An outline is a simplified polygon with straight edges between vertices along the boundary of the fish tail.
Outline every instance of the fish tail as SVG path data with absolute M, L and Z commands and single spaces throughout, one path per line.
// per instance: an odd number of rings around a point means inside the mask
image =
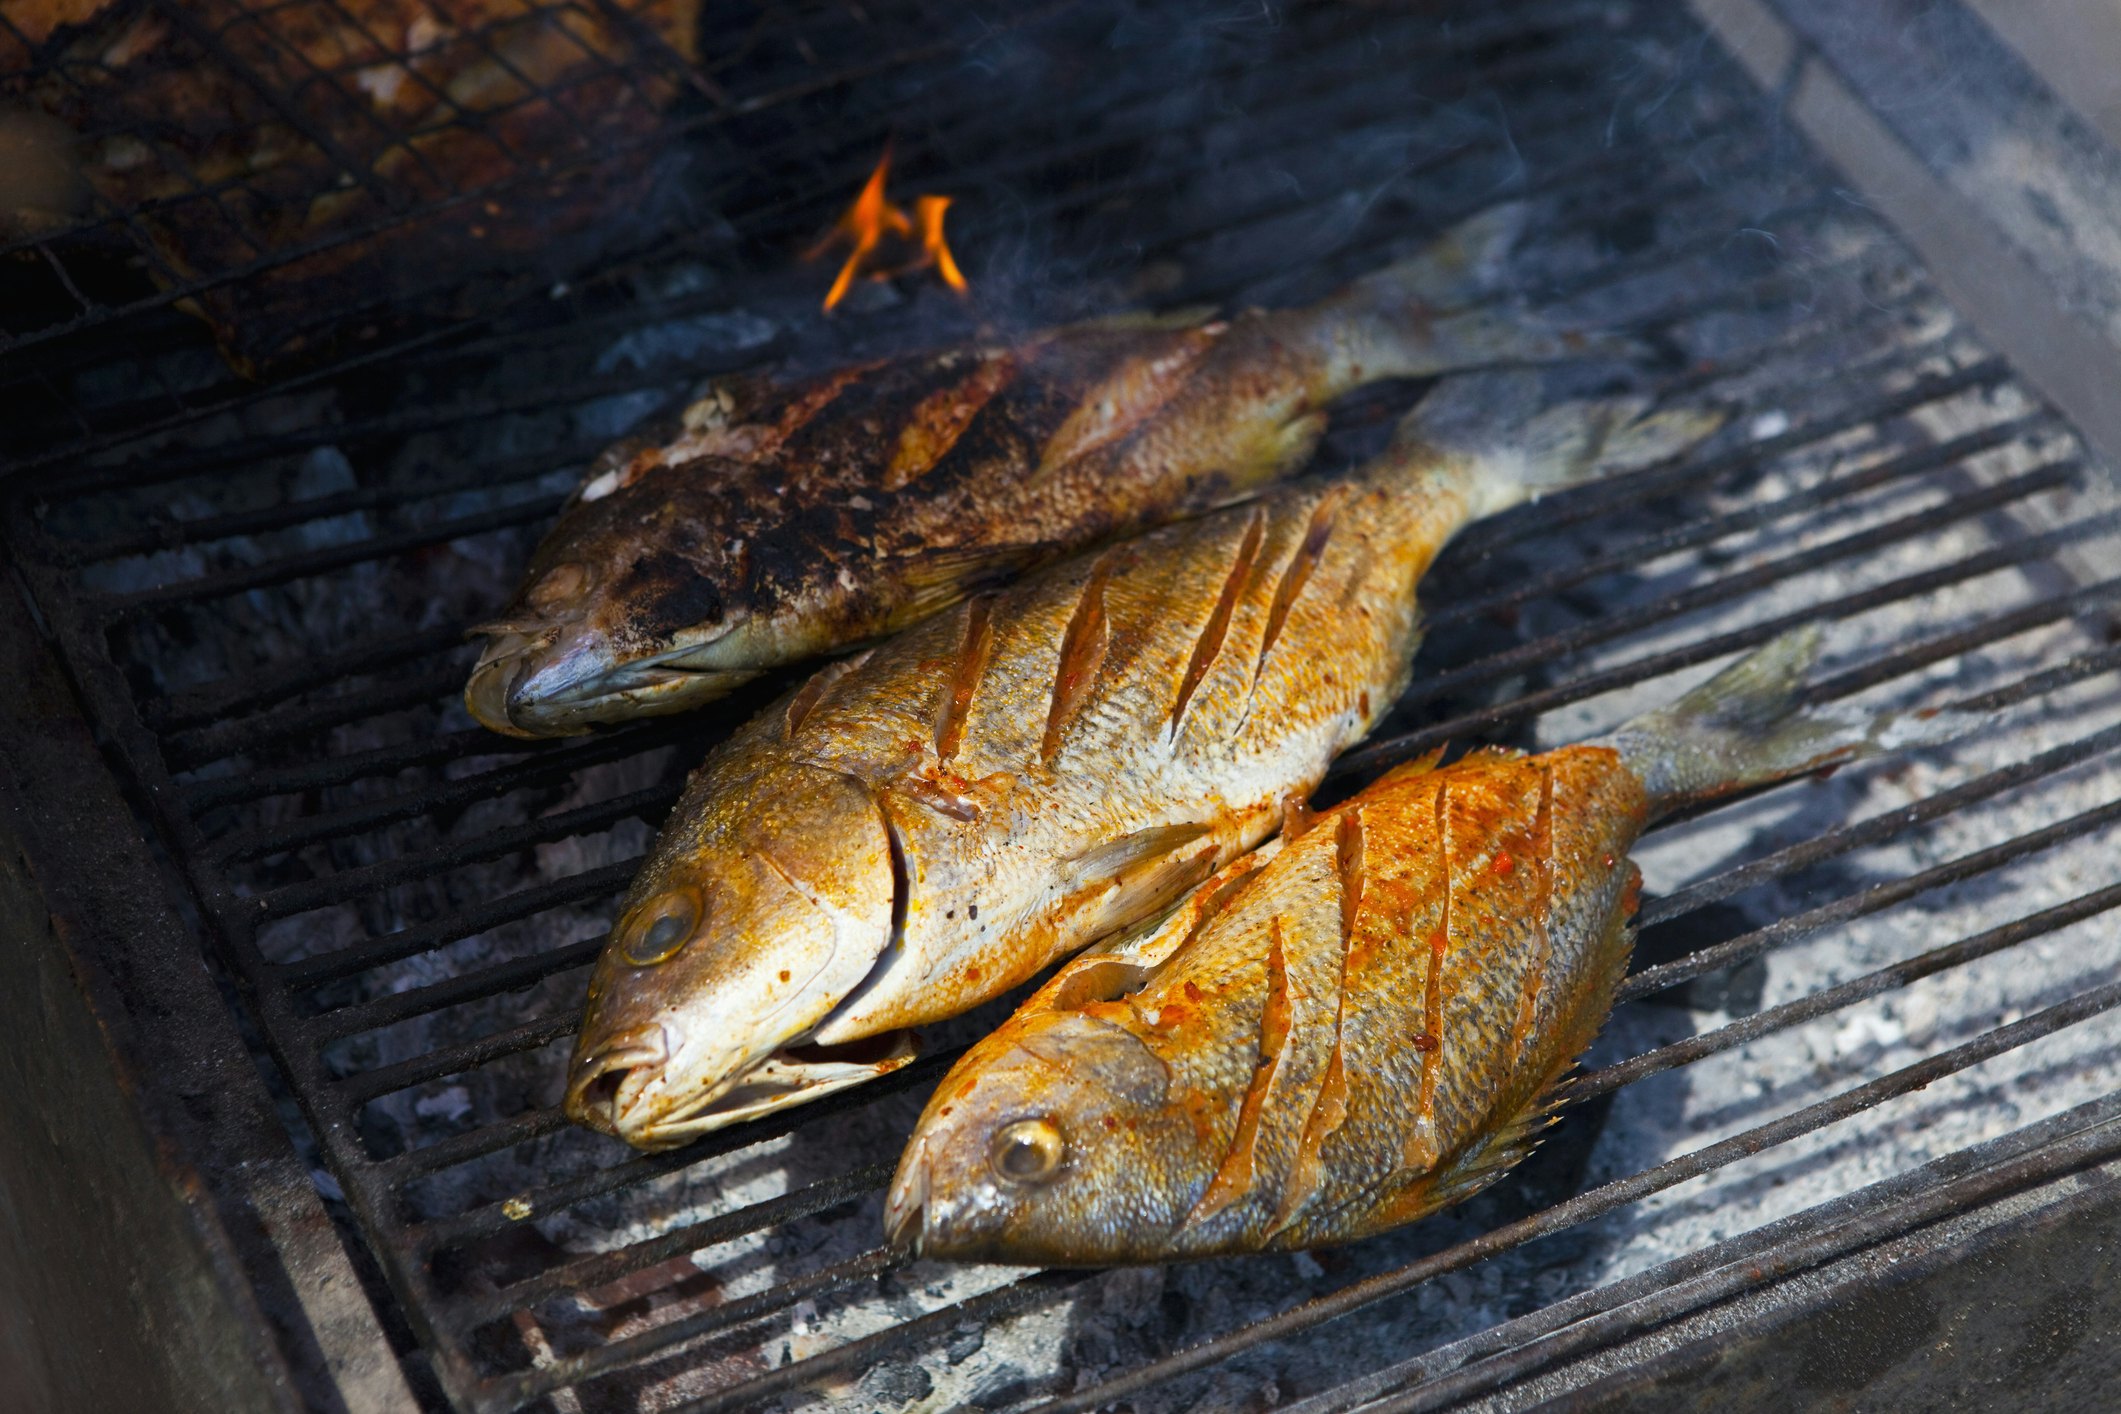
M 1475 514 L 1490 514 L 1546 492 L 1609 474 L 1636 469 L 1674 457 L 1711 435 L 1726 420 L 1723 410 L 1685 407 L 1651 412 L 1647 398 L 1622 396 L 1546 404 L 1542 376 L 1530 369 L 1462 374 L 1442 381 L 1399 425 L 1395 449 L 1412 455 L 1386 459 L 1401 464 L 1420 464 L 1423 453 L 1440 454 L 1448 464 L 1470 475 Z
M 1632 339 L 1553 324 L 1510 296 L 1509 256 L 1528 221 L 1527 203 L 1515 202 L 1491 207 L 1457 224 L 1417 254 L 1366 276 L 1319 308 L 1334 344 L 1337 391 L 1376 379 L 1426 376 L 1461 368 L 1550 362 L 1583 357 L 1637 357 L 1645 351 Z
M 1666 707 L 1641 715 L 1592 744 L 1613 747 L 1645 785 L 1652 819 L 1688 804 L 1849 761 L 1952 740 L 1988 722 L 1989 715 L 1948 710 L 1874 714 L 1846 705 L 1803 705 L 1804 682 L 1818 655 L 1821 631 L 1815 624 L 1780 635 Z

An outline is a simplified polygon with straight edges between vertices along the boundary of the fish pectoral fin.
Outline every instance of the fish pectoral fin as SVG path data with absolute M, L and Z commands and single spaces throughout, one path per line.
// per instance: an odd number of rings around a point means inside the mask
M 1488 1135 L 1464 1149 L 1443 1166 L 1413 1179 L 1401 1192 L 1384 1202 L 1363 1222 L 1364 1234 L 1396 1227 L 1464 1201 L 1487 1187 L 1525 1159 L 1539 1144 L 1547 1127 L 1553 1123 L 1567 1090 L 1565 1079 L 1558 1079 L 1544 1087 L 1532 1101 Z
M 961 600 L 979 588 L 997 584 L 1054 555 L 1055 547 L 1043 543 L 952 546 L 913 551 L 898 557 L 897 572 L 908 593 L 906 609 L 907 623 Z
M 1077 938 L 1096 938 L 1161 911 L 1215 871 L 1223 849 L 1212 826 L 1189 823 L 1146 829 L 1094 848 L 1070 861 L 1071 886 L 1064 896 L 1054 924 L 1058 935 Z
M 1214 827 L 1198 822 L 1183 822 L 1178 824 L 1149 827 L 1093 847 L 1068 860 L 1069 872 L 1076 883 L 1086 885 L 1094 882 L 1119 880 L 1138 870 L 1152 865 L 1186 846 L 1211 834 Z

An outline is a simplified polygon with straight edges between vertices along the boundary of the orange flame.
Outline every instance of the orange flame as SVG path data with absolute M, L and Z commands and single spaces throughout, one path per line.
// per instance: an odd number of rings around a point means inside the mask
M 843 244 L 851 250 L 822 304 L 826 313 L 834 310 L 861 275 L 880 280 L 933 267 L 951 290 L 963 295 L 969 287 L 944 237 L 944 218 L 952 197 L 925 195 L 916 198 L 913 215 L 887 198 L 885 187 L 892 154 L 888 145 L 853 203 L 819 242 L 805 253 L 804 259 L 815 259 Z M 890 264 L 879 253 L 888 237 L 897 247 L 917 246 L 917 250 Z

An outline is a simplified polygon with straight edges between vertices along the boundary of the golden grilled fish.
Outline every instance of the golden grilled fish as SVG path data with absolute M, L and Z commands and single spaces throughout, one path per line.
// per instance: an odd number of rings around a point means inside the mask
M 1155 929 L 1092 949 L 1069 962 L 1001 1028 L 966 1053 L 933 1094 L 900 1163 L 885 1209 L 892 1239 L 931 1258 L 1098 1265 L 1301 1248 L 1362 1237 L 1409 1222 L 1477 1192 L 1524 1156 L 1553 1116 L 1563 1077 L 1603 1024 L 1630 953 L 1639 875 L 1626 856 L 1646 824 L 1683 804 L 1959 729 L 1941 718 L 1917 725 L 1797 709 L 1797 692 L 1817 649 L 1814 629 L 1775 640 L 1671 706 L 1594 741 L 1534 756 L 1488 749 L 1443 768 L 1414 762 L 1226 869 Z
M 1494 373 L 1447 380 L 1405 421 L 1388 452 L 1347 477 L 1291 484 L 1259 498 L 1063 564 L 929 620 L 860 657 L 828 666 L 718 747 L 698 769 L 628 894 L 593 977 L 566 1101 L 571 1116 L 645 1148 L 661 1147 L 882 1074 L 911 1056 L 903 1031 L 972 1009 L 1096 938 L 1152 915 L 1277 828 L 1286 798 L 1313 788 L 1334 756 L 1368 731 L 1399 694 L 1417 638 L 1414 586 L 1435 554 L 1462 524 L 1596 469 L 1660 458 L 1706 434 L 1717 418 L 1684 410 L 1645 416 L 1635 399 L 1570 403 L 1539 413 L 1537 375 Z
M 515 603 L 493 624 L 465 695 L 472 714 L 493 730 L 520 735 L 579 734 L 595 724 L 693 708 L 772 668 L 885 635 L 1040 562 L 1247 497 L 1310 459 L 1333 399 L 1364 383 L 1480 365 L 1550 360 L 1586 350 L 1587 341 L 1558 334 L 1513 305 L 1489 305 L 1524 211 L 1513 204 L 1469 220 L 1416 258 L 1380 271 L 1313 307 L 1212 320 L 1198 312 L 1071 325 L 1011 345 L 909 355 L 786 385 L 743 379 L 712 389 L 661 436 L 633 439 L 606 453 L 534 555 Z

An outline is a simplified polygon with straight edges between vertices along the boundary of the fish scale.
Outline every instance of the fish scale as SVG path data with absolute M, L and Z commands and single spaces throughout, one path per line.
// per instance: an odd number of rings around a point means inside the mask
M 976 1007 L 1093 940 L 1152 916 L 1267 835 L 1400 694 L 1418 636 L 1415 585 L 1439 549 L 1467 521 L 1618 460 L 1667 454 L 1705 435 L 1719 419 L 1699 412 L 1650 415 L 1632 400 L 1566 404 L 1538 413 L 1536 376 L 1488 373 L 1430 395 L 1376 460 L 1340 478 L 1303 482 L 1060 565 L 931 618 L 853 661 L 829 668 L 732 735 L 695 772 L 627 896 L 595 976 L 566 1101 L 575 1118 L 653 1148 L 826 1092 L 819 1064 L 842 1086 L 904 1063 L 911 1051 L 845 1053 Z M 635 942 L 656 927 L 665 930 L 644 964 Z

